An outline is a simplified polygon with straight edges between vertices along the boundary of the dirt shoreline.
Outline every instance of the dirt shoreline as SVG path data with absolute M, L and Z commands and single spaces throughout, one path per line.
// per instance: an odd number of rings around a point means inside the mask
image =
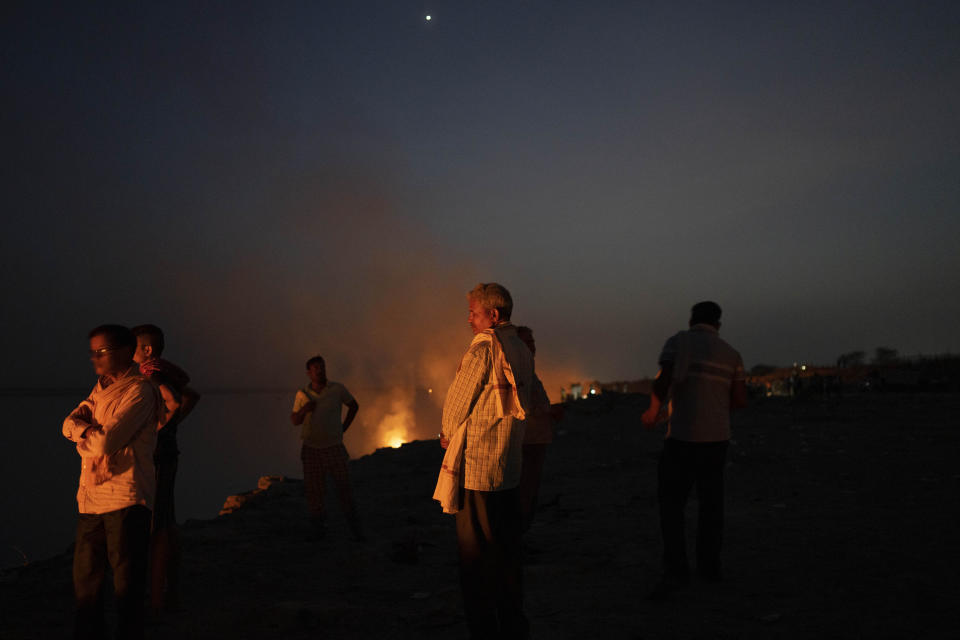
M 658 603 L 643 598 L 658 578 L 660 546 L 656 504 L 656 462 L 663 434 L 639 430 L 639 415 L 647 401 L 641 396 L 605 396 L 570 407 L 547 457 L 538 517 L 526 540 L 526 606 L 536 638 L 685 638 L 956 637 L 960 627 L 957 543 L 960 539 L 958 394 L 852 395 L 839 401 L 763 399 L 736 415 L 727 473 L 727 518 L 724 551 L 725 581 L 718 585 L 696 583 L 671 601 Z M 351 463 L 357 498 L 371 540 L 352 543 L 336 505 L 331 508 L 331 534 L 322 542 L 310 542 L 300 481 L 276 482 L 234 512 L 211 520 L 184 522 L 183 611 L 150 621 L 147 638 L 465 638 L 458 582 L 453 523 L 430 498 L 442 454 L 436 442 L 415 442 L 394 450 L 382 450 Z M 0 639 L 69 637 L 72 621 L 70 556 L 65 554 L 0 575 Z M 695 497 L 688 506 L 688 526 L 694 526 Z

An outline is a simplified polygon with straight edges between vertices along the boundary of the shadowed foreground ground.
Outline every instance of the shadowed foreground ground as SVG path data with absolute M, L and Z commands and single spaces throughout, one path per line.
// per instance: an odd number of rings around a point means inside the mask
M 736 415 L 728 474 L 725 584 L 696 584 L 666 604 L 643 599 L 657 579 L 660 552 L 656 508 L 656 461 L 662 435 L 637 428 L 645 398 L 608 396 L 571 406 L 548 457 L 538 519 L 527 538 L 527 609 L 535 638 L 673 638 L 956 637 L 960 628 L 957 543 L 960 539 L 959 395 L 859 395 L 838 401 L 768 399 Z M 332 532 L 324 542 L 308 542 L 301 481 L 276 482 L 229 516 L 184 524 L 184 611 L 151 621 L 148 638 L 464 638 L 452 521 L 430 499 L 441 455 L 437 442 L 419 442 L 352 462 L 357 495 L 371 541 L 351 543 L 336 504 L 331 509 Z M 69 554 L 0 575 L 0 638 L 69 638 L 72 616 Z

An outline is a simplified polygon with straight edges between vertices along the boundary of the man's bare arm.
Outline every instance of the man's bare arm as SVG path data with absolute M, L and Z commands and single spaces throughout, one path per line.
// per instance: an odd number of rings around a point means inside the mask
M 661 403 L 667 399 L 673 376 L 673 362 L 662 363 L 660 371 L 653 384 L 653 393 Z
M 641 421 L 644 427 L 651 428 L 655 426 L 663 402 L 667 399 L 673 375 L 673 363 L 669 362 L 661 363 L 661 368 L 654 381 L 650 398 L 650 405 L 646 411 L 641 415 Z
M 315 401 L 311 400 L 298 410 L 291 412 L 290 418 L 293 425 L 298 426 L 302 424 L 305 418 L 306 414 L 314 410 L 316 405 Z
M 352 400 L 351 402 L 345 403 L 348 408 L 347 413 L 343 421 L 343 431 L 345 433 L 354 420 L 356 416 L 359 409 L 359 406 L 356 400 Z
M 158 422 L 158 430 L 164 427 L 173 420 L 180 406 L 180 401 L 175 391 L 167 385 L 162 383 L 157 385 L 163 401 L 163 405 L 160 418 Z
M 199 401 L 201 394 L 195 390 L 189 387 L 185 387 L 181 395 L 181 401 L 179 411 L 178 419 L 182 421 L 184 419 L 191 413 Z
M 172 388 L 165 384 L 158 384 L 164 403 L 166 409 L 163 416 L 159 422 L 158 428 L 162 428 L 170 423 L 178 424 L 184 420 L 188 414 L 192 411 L 199 399 L 200 394 L 191 388 L 185 387 L 182 392 L 178 393 Z

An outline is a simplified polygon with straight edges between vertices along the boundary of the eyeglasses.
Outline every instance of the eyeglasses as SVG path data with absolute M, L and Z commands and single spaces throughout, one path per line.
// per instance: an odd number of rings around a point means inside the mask
M 115 347 L 104 347 L 99 349 L 93 350 L 89 350 L 89 357 L 92 358 L 98 359 L 105 356 L 110 352 L 117 350 Z

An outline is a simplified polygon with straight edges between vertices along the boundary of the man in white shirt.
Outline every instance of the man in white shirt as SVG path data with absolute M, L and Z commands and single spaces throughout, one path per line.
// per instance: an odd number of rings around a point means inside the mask
M 650 406 L 642 417 L 642 424 L 650 429 L 656 424 L 662 403 L 669 398 L 669 424 L 658 468 L 658 494 L 664 558 L 664 576 L 651 595 L 656 600 L 689 582 L 684 520 L 684 508 L 691 488 L 696 484 L 699 507 L 697 537 L 697 572 L 704 579 L 713 583 L 721 579 L 720 555 L 723 523 L 723 473 L 730 436 L 730 412 L 746 405 L 747 399 L 743 362 L 739 353 L 719 337 L 721 309 L 715 302 L 705 301 L 692 306 L 689 331 L 681 331 L 667 340 L 659 357 L 660 372 L 654 383 Z
M 143 638 L 143 609 L 151 515 L 155 494 L 155 474 L 153 460 L 161 399 L 158 389 L 141 374 L 132 359 L 138 341 L 128 328 L 117 325 L 102 325 L 89 332 L 89 355 L 99 379 L 90 395 L 64 420 L 62 434 L 75 443 L 82 462 L 78 493 L 79 517 L 74 554 L 73 575 L 77 611 L 75 638 L 102 638 L 104 634 L 103 583 L 108 562 L 112 570 L 118 617 L 117 638 Z
M 343 435 L 353 422 L 359 409 L 358 403 L 343 384 L 327 380 L 324 358 L 316 356 L 307 360 L 306 369 L 311 383 L 296 392 L 291 421 L 296 426 L 302 425 L 301 434 L 302 441 L 301 458 L 303 463 L 306 497 L 317 537 L 322 537 L 326 535 L 324 496 L 326 475 L 331 474 L 344 513 L 355 538 L 361 542 L 364 538 L 353 497 L 348 468 L 349 456 L 343 444 Z M 347 406 L 347 415 L 342 417 L 342 406 Z

